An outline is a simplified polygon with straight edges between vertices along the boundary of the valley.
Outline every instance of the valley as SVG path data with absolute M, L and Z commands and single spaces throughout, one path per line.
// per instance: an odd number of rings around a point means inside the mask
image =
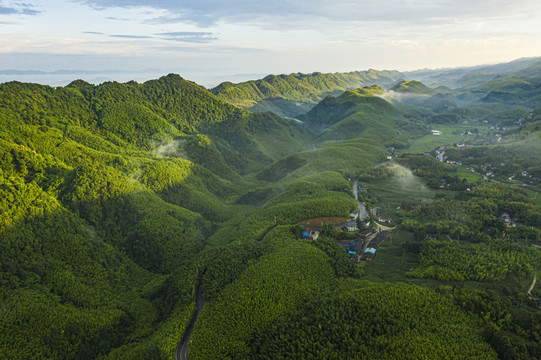
M 209 90 L 174 73 L 148 82 L 107 82 L 97 85 L 77 80 L 62 88 L 15 82 L 0 84 L 0 354 L 1 358 L 80 359 L 282 359 L 412 358 L 487 359 L 532 359 L 541 358 L 541 290 L 535 283 L 541 263 L 541 76 L 538 59 L 484 68 L 413 72 L 370 70 L 350 73 L 270 75 L 262 79 L 236 84 L 227 82 Z M 389 233 L 374 249 L 372 260 L 355 261 L 341 244 L 359 240 L 366 227 Z M 352 211 L 359 211 L 350 231 L 334 224 L 351 219 Z M 303 229 L 318 227 L 316 238 L 303 235 Z

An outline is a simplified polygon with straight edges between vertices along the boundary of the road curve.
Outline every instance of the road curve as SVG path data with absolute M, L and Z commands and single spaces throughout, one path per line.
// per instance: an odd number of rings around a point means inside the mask
M 196 311 L 193 316 L 188 327 L 185 332 L 184 336 L 176 348 L 175 357 L 176 360 L 187 360 L 187 354 L 188 346 L 190 339 L 192 333 L 198 316 L 202 309 L 204 304 L 203 290 L 200 282 L 198 285 L 196 293 Z
M 537 268 L 535 271 L 534 277 L 530 286 L 527 292 L 527 294 L 531 296 L 531 292 L 534 288 L 536 283 L 537 277 Z
M 364 220 L 368 215 L 365 207 L 361 200 L 359 200 L 358 195 L 358 179 L 355 179 L 353 185 L 353 192 L 355 199 L 356 200 L 357 200 L 359 211 L 359 218 L 362 220 Z

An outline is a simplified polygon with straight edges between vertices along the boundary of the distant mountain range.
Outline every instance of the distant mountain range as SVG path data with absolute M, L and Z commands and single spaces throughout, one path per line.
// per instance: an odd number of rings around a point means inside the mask
M 269 75 L 261 79 L 237 83 L 225 82 L 209 90 L 217 97 L 234 105 L 253 111 L 272 111 L 279 115 L 289 117 L 295 117 L 307 112 L 317 103 L 328 95 L 338 96 L 345 91 L 366 86 L 377 85 L 385 89 L 390 89 L 396 92 L 406 94 L 431 95 L 449 92 L 453 89 L 461 89 L 477 87 L 489 81 L 515 77 L 526 77 L 530 78 L 541 77 L 541 57 L 520 59 L 508 63 L 449 69 L 420 70 L 408 72 L 371 70 L 346 73 L 313 73 L 309 74 L 295 73 L 287 75 Z
M 435 69 L 431 70 L 427 69 L 408 72 L 403 73 L 407 79 L 418 80 L 431 87 L 444 86 L 452 88 L 462 88 L 476 86 L 480 85 L 488 81 L 500 78 L 517 77 L 525 76 L 530 77 L 541 77 L 541 57 L 534 57 L 532 58 L 522 58 L 506 63 L 491 65 L 485 65 L 446 69 Z

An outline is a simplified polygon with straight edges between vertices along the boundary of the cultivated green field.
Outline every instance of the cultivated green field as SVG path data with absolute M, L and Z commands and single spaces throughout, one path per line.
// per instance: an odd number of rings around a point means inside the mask
M 483 176 L 477 173 L 475 173 L 467 169 L 462 168 L 451 174 L 453 176 L 457 175 L 460 180 L 466 179 L 469 183 L 475 183 L 479 180 L 483 180 Z
M 431 151 L 443 145 L 453 145 L 457 143 L 463 143 L 471 140 L 475 137 L 471 135 L 467 136 L 454 134 L 452 133 L 457 131 L 461 133 L 467 131 L 477 128 L 480 135 L 485 134 L 488 130 L 489 126 L 485 124 L 457 124 L 449 125 L 435 124 L 431 126 L 431 130 L 437 130 L 441 131 L 441 135 L 435 135 L 429 134 L 414 140 L 410 147 L 403 152 L 414 153 L 421 153 Z
M 413 234 L 399 230 L 394 230 L 391 237 L 385 240 L 376 252 L 376 257 L 371 261 L 364 262 L 364 268 L 363 279 L 380 282 L 395 282 L 399 281 L 404 282 L 415 283 L 421 285 L 429 283 L 431 281 L 423 279 L 407 278 L 406 273 L 419 265 L 417 255 L 410 252 L 406 252 L 403 246 L 408 240 L 413 242 Z
M 457 281 L 443 282 L 430 279 L 421 279 L 407 276 L 408 272 L 419 265 L 418 259 L 418 255 L 404 250 L 404 245 L 408 242 L 415 242 L 412 233 L 397 229 L 392 231 L 392 236 L 384 241 L 378 249 L 374 260 L 361 263 L 364 269 L 362 279 L 377 282 L 401 282 L 413 284 L 426 287 L 436 287 L 445 284 L 463 288 L 472 289 L 486 288 L 494 290 L 497 289 L 501 290 L 505 289 L 520 292 L 525 292 L 531 283 L 531 279 L 521 279 L 515 276 L 510 276 L 503 280 L 483 283 L 474 281 Z

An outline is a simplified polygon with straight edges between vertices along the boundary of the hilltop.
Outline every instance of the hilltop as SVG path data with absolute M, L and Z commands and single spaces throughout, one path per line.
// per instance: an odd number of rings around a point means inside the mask
M 337 97 L 330 95 L 304 115 L 299 118 L 304 121 L 304 125 L 319 135 L 317 139 L 318 142 L 354 139 L 359 138 L 374 140 L 383 144 L 393 141 L 397 146 L 400 141 L 407 141 L 408 137 L 418 135 L 423 121 L 415 118 L 415 114 L 409 113 L 407 109 L 402 110 L 384 98 L 391 100 L 391 96 L 378 86 L 372 86 L 359 89 L 349 90 Z
M 394 85 L 390 90 L 393 91 L 404 94 L 430 95 L 435 93 L 435 90 L 428 87 L 419 81 L 413 80 L 403 80 Z

